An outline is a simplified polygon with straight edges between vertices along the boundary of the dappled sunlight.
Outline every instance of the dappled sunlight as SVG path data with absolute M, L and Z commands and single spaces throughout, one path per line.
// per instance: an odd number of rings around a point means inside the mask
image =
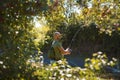
M 33 40 L 36 45 L 40 45 L 40 42 L 43 44 L 48 37 L 47 35 L 46 37 L 46 33 L 50 30 L 48 25 L 47 25 L 44 17 L 39 19 L 36 18 L 38 17 L 35 17 L 33 23 L 34 25 L 32 26 L 34 26 L 32 31 L 31 29 L 32 36 L 33 34 L 35 38 L 33 39 L 35 40 Z
M 33 33 L 35 36 L 34 43 L 38 45 L 39 45 L 39 42 L 43 42 L 43 44 L 46 39 L 47 38 L 48 38 L 46 35 L 46 34 L 49 30 L 49 27 L 47 26 L 42 26 L 40 27 L 36 27 L 33 29 Z
M 42 27 L 42 26 L 39 21 L 35 21 L 35 27 L 37 28 Z
M 47 25 L 47 21 L 44 16 L 40 17 L 42 16 L 36 16 L 33 18 L 33 22 L 32 22 L 34 25 L 34 27 L 39 28 L 39 27 L 43 27 Z

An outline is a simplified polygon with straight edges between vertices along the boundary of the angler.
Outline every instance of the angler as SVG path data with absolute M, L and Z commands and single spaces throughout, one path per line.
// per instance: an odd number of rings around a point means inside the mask
M 51 62 L 57 61 L 63 59 L 65 54 L 66 55 L 67 55 L 71 53 L 69 48 L 65 49 L 63 47 L 61 42 L 60 41 L 61 37 L 62 37 L 60 32 L 55 32 L 53 35 L 54 40 L 53 40 L 51 48 L 48 53 L 48 56 L 51 60 Z

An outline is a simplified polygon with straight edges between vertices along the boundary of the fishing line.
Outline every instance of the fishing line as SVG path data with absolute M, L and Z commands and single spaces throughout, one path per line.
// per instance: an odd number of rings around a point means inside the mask
M 79 27 L 79 28 L 74 35 L 68 47 L 69 48 L 71 48 L 72 44 L 74 41 L 76 37 L 79 32 L 81 27 Z M 82 27 L 83 27 L 83 26 L 82 25 Z

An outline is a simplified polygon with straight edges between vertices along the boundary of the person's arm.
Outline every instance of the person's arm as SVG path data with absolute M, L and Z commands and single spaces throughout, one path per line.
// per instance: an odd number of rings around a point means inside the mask
M 62 47 L 58 47 L 58 49 L 59 49 L 61 53 L 65 55 L 70 54 L 70 53 L 69 49 L 64 50 L 64 48 Z

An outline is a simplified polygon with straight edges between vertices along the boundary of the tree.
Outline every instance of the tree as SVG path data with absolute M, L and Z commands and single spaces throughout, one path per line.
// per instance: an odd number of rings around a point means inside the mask
M 42 12 L 45 12 L 47 8 L 47 4 L 46 1 L 48 0 L 34 0 L 36 1 L 30 0 L 10 0 L 12 1 L 7 0 L 3 0 L 1 1 L 0 12 L 0 52 L 0 62 L 1 60 L 2 64 L 0 64 L 0 75 L 1 75 L 0 79 L 7 79 L 16 78 L 14 79 L 24 78 L 28 79 L 32 76 L 28 76 L 31 72 L 32 74 L 33 69 L 30 68 L 26 63 L 27 61 L 30 57 L 30 55 L 39 54 L 40 50 L 39 47 L 40 46 L 36 44 L 34 40 L 36 39 L 35 35 L 31 32 L 34 30 L 33 20 L 34 16 L 39 15 L 37 14 L 42 15 Z M 38 51 L 38 53 L 35 53 L 35 51 Z M 39 40 L 38 44 L 40 42 Z M 14 74 L 11 74 L 12 73 Z
M 94 0 L 93 1 L 91 0 L 84 2 L 87 6 L 84 6 L 82 9 L 81 19 L 83 18 L 85 22 L 85 24 L 90 24 L 88 23 L 94 22 L 100 30 L 102 32 L 106 32 L 106 33 L 111 35 L 112 31 L 117 30 L 119 31 L 119 26 L 120 26 L 119 22 L 120 14 L 119 12 L 120 8 L 119 2 L 118 0 L 114 1 L 114 0 L 113 1 L 109 0 L 105 1 L 107 0 L 98 0 L 100 1 Z

